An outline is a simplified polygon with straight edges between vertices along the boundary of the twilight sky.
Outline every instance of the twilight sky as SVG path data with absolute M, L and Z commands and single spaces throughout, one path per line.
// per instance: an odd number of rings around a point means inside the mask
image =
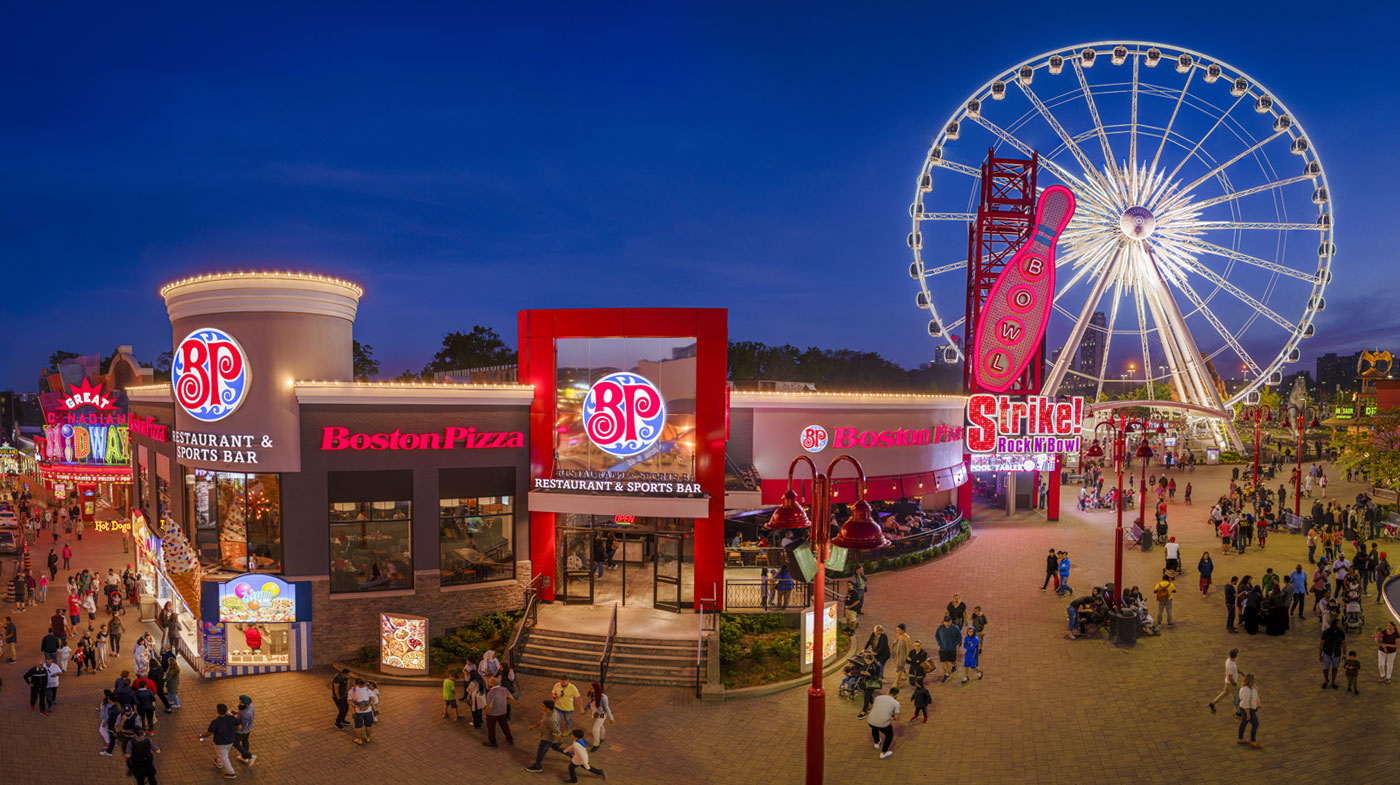
M 1041 51 L 1082 42 L 1122 38 L 1159 41 L 1213 54 L 1253 74 L 1293 108 L 1322 155 L 1338 212 L 1336 278 L 1301 368 L 1318 352 L 1390 343 L 1400 331 L 1395 255 L 1385 230 L 1396 222 L 1400 110 L 1391 37 L 1400 13 L 1390 4 L 1308 3 L 1238 3 L 1186 15 L 1179 5 L 1026 4 L 1023 14 L 973 3 L 823 3 L 367 4 L 10 4 L 0 39 L 0 388 L 33 389 L 38 368 L 55 348 L 93 354 L 129 342 L 145 362 L 171 346 L 159 285 L 189 274 L 230 269 L 297 269 L 343 276 L 366 288 L 355 337 L 373 346 L 387 373 L 423 366 L 445 331 L 490 324 L 514 345 L 516 311 L 537 306 L 727 306 L 733 338 L 874 350 L 908 366 L 931 357 L 925 313 L 915 308 L 906 238 L 911 187 L 933 133 L 967 94 L 1001 70 Z

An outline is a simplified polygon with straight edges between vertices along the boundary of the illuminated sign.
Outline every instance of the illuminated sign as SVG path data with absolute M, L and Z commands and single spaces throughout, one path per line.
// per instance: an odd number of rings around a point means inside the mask
M 1054 455 L 1044 453 L 1028 454 L 975 453 L 970 456 L 970 467 L 973 472 L 1053 471 L 1055 467 Z
M 856 448 L 879 449 L 896 447 L 923 446 L 959 441 L 963 438 L 963 427 L 940 425 L 923 428 L 884 430 L 879 431 L 842 427 L 827 429 L 819 425 L 812 425 L 803 429 L 801 435 L 801 446 L 809 452 L 820 452 L 830 443 L 835 449 L 849 449 Z
M 130 459 L 130 449 L 128 429 L 123 425 L 87 424 L 64 424 L 58 425 L 45 425 L 41 458 L 48 461 L 73 464 L 127 465 Z
M 349 450 L 359 451 L 374 450 L 478 449 L 525 447 L 523 432 L 491 432 L 479 431 L 474 427 L 447 427 L 440 433 L 402 433 L 399 429 L 386 433 L 351 433 L 349 428 L 325 425 L 320 449 L 324 451 Z
M 653 447 L 661 438 L 666 416 L 665 403 L 660 391 L 651 381 L 635 373 L 619 372 L 602 377 L 591 386 L 584 400 L 582 409 L 584 428 L 590 441 L 606 453 L 622 458 L 637 455 Z
M 219 621 L 227 622 L 288 623 L 297 621 L 298 614 L 294 587 L 277 577 L 263 574 L 244 574 L 219 585 Z
M 172 364 L 172 375 L 175 397 L 183 409 L 191 416 L 203 422 L 215 422 L 232 414 L 246 398 L 250 382 L 250 369 L 245 352 L 233 337 L 215 328 L 201 328 L 190 333 L 176 347 Z
M 829 603 L 824 607 L 822 637 L 822 659 L 825 661 L 836 655 L 837 639 L 836 631 L 837 621 L 837 606 L 833 603 Z M 806 610 L 803 615 L 802 642 L 802 666 L 804 670 L 809 670 L 813 665 L 813 642 L 815 627 L 815 612 L 811 610 Z
M 273 447 L 272 438 L 267 435 L 243 434 L 212 434 L 199 432 L 173 431 L 174 440 L 177 445 L 177 458 L 192 461 L 219 462 L 227 464 L 259 464 L 259 449 L 269 449 Z
M 981 311 L 974 335 L 972 359 L 974 377 L 981 387 L 998 393 L 1011 387 L 1035 355 L 1048 324 L 1055 287 L 1055 244 L 1075 212 L 1075 198 L 1068 188 L 1056 185 L 1045 189 L 1039 198 L 1034 230 L 1003 269 L 990 291 Z
M 697 496 L 703 493 L 700 484 L 693 481 L 691 475 L 645 472 L 612 472 L 558 469 L 553 478 L 535 478 L 533 487 L 537 490 L 557 490 L 607 494 L 677 496 Z
M 91 425 L 126 426 L 130 432 L 158 441 L 169 442 L 168 427 L 155 422 L 153 417 L 128 414 L 118 411 L 106 413 L 62 411 L 54 412 L 45 411 L 45 420 L 48 425 L 62 425 L 87 426 Z
M 385 672 L 403 674 L 426 674 L 428 669 L 427 649 L 428 631 L 428 619 L 421 617 L 382 613 L 380 617 L 381 624 L 380 647 L 380 666 Z
M 85 377 L 78 386 L 70 384 L 71 395 L 64 397 L 60 403 L 63 408 L 70 411 L 84 406 L 90 406 L 100 410 L 112 410 L 117 408 L 112 398 L 101 395 L 101 383 L 93 387 Z
M 1058 402 L 1044 396 L 1029 396 L 1024 401 L 1007 395 L 975 394 L 968 398 L 967 411 L 966 446 L 970 453 L 1006 453 L 1029 454 L 1074 452 L 1079 449 L 1083 423 L 1084 400 L 1081 396 Z

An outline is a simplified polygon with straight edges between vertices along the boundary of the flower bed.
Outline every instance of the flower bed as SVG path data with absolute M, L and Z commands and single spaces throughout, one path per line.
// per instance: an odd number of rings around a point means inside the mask
M 794 679 L 802 675 L 799 660 L 801 640 L 799 631 L 789 626 L 790 620 L 782 614 L 721 614 L 719 622 L 721 679 L 726 689 L 732 689 L 770 684 Z M 842 628 L 838 631 L 837 652 L 844 651 L 849 645 L 849 633 Z

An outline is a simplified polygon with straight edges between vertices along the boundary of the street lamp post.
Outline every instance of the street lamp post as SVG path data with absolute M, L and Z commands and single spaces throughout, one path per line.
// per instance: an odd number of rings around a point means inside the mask
M 806 761 L 806 785 L 822 785 L 824 776 L 824 722 L 825 718 L 823 677 L 823 630 L 825 574 L 830 544 L 853 550 L 873 550 L 887 545 L 888 541 L 878 523 L 874 521 L 871 507 L 865 499 L 866 487 L 864 470 L 856 459 L 844 454 L 832 459 L 825 474 L 818 472 L 814 463 L 804 455 L 793 458 L 788 471 L 788 488 L 779 507 L 766 525 L 766 529 L 809 529 L 809 544 L 818 562 L 813 582 L 812 683 L 808 691 L 808 723 Z M 852 514 L 835 537 L 830 539 L 832 479 L 837 463 L 850 462 L 857 474 L 857 500 L 851 507 Z M 813 473 L 811 518 L 802 508 L 793 489 L 793 474 L 799 463 L 805 463 Z
M 1123 534 L 1123 476 L 1126 457 L 1126 437 L 1129 432 L 1146 430 L 1148 422 L 1123 415 L 1121 421 L 1115 422 L 1113 418 L 1098 424 L 1094 430 L 1095 437 L 1086 454 L 1092 458 L 1101 458 L 1105 454 L 1097 436 L 1100 429 L 1108 427 L 1112 434 L 1112 449 L 1117 478 L 1116 524 L 1115 533 L 1113 597 L 1115 604 L 1121 602 Z M 1143 526 L 1146 527 L 1144 505 L 1146 501 L 1146 484 L 1145 480 L 1146 464 L 1153 454 L 1144 434 L 1134 456 L 1143 460 L 1143 479 L 1139 505 L 1142 512 Z M 1165 432 L 1160 425 L 1159 432 Z
M 1255 427 L 1253 478 L 1253 484 L 1257 492 L 1259 482 L 1260 448 L 1260 427 L 1262 423 L 1272 421 L 1271 411 L 1266 407 L 1255 405 L 1241 407 L 1236 419 L 1240 421 L 1254 421 Z
M 1290 404 L 1287 408 L 1287 413 L 1284 419 L 1287 424 L 1297 432 L 1297 464 L 1295 474 L 1295 516 L 1301 517 L 1301 481 L 1303 438 L 1307 427 L 1321 427 L 1317 417 L 1317 411 L 1315 407 L 1309 406 L 1299 406 Z

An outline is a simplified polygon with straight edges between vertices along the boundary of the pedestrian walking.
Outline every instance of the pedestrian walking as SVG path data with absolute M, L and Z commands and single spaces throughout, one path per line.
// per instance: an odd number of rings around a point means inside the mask
M 893 753 L 891 749 L 894 736 L 892 724 L 894 719 L 898 717 L 900 710 L 900 705 L 898 701 L 899 687 L 895 686 L 890 689 L 888 693 L 878 696 L 873 703 L 867 717 L 874 746 L 880 751 L 879 759 L 889 758 Z
M 570 757 L 568 768 L 569 775 L 565 782 L 578 783 L 577 772 L 580 768 L 605 779 L 603 770 L 592 766 L 589 759 L 589 752 L 583 729 L 574 729 L 571 734 L 572 740 L 569 749 L 564 753 Z
M 485 718 L 488 738 L 483 744 L 490 747 L 497 747 L 496 730 L 500 728 L 507 744 L 513 745 L 513 737 L 508 721 L 509 704 L 515 700 L 509 690 L 501 684 L 499 678 L 493 677 L 487 682 L 489 687 L 486 695 Z
M 1372 569 L 1373 578 L 1377 588 L 1376 603 L 1381 604 L 1383 596 L 1383 587 L 1391 573 L 1391 566 L 1389 565 L 1386 552 L 1379 552 L 1377 560 Z
M 879 666 L 882 678 L 885 665 L 892 655 L 888 637 L 881 625 L 875 625 L 862 650 L 874 653 L 875 659 Z
M 8 663 L 12 663 L 16 662 L 18 634 L 17 633 L 17 628 L 11 617 L 6 616 L 3 631 L 3 635 L 0 635 L 0 656 L 3 656 Z
M 905 623 L 899 623 L 896 627 L 895 637 L 890 646 L 890 659 L 896 663 L 897 671 L 895 681 L 900 684 L 907 676 L 908 656 L 912 642 L 907 633 Z
M 572 718 L 575 702 L 580 696 L 578 688 L 569 681 L 567 674 L 560 675 L 560 680 L 551 688 L 551 694 L 556 710 L 559 714 L 559 724 L 561 733 L 572 730 Z
M 236 774 L 232 766 L 229 756 L 229 752 L 233 745 L 238 725 L 238 719 L 231 715 L 226 704 L 220 703 L 216 707 L 216 715 L 209 725 L 205 732 L 198 737 L 200 743 L 211 736 L 215 751 L 215 767 L 222 770 L 225 778 L 235 778 Z
M 1254 674 L 1250 673 L 1245 676 L 1243 684 L 1238 691 L 1238 703 L 1241 713 L 1241 719 L 1238 730 L 1238 744 L 1247 744 L 1252 747 L 1259 748 L 1263 745 L 1256 742 L 1259 723 L 1258 712 L 1260 706 L 1259 695 Z M 1250 737 L 1248 741 L 1244 741 L 1244 730 L 1247 724 L 1250 728 Z
M 1288 616 L 1292 616 L 1295 609 L 1299 618 L 1304 618 L 1304 607 L 1307 590 L 1308 577 L 1299 563 L 1293 572 L 1287 576 L 1287 582 L 1290 593 L 1290 605 L 1288 611 Z
M 348 677 L 351 672 L 348 668 L 343 668 L 330 681 L 327 686 L 330 688 L 331 696 L 338 712 L 335 722 L 336 729 L 341 730 L 345 729 L 347 713 L 349 709 L 348 696 L 349 681 Z
M 1342 666 L 1347 682 L 1347 692 L 1359 696 L 1358 680 L 1361 664 L 1354 650 L 1348 652 Z
M 1333 690 L 1337 688 L 1336 679 L 1341 663 L 1346 637 L 1345 631 L 1342 629 L 1340 620 L 1333 618 L 1322 632 L 1319 647 L 1319 661 L 1321 662 L 1324 679 L 1321 688 L 1326 689 L 1329 685 Z
M 601 683 L 595 682 L 591 684 L 585 709 L 592 721 L 592 729 L 594 740 L 593 745 L 590 751 L 596 752 L 605 739 L 605 725 L 615 722 L 610 706 L 609 698 L 603 691 Z
M 356 678 L 354 687 L 348 693 L 348 699 L 354 710 L 353 715 L 353 723 L 356 735 L 354 741 L 356 745 L 362 746 L 371 742 L 372 732 L 374 721 L 372 695 L 364 680 Z
M 1238 700 L 1239 675 L 1237 661 L 1238 649 L 1231 649 L 1225 663 L 1225 677 L 1223 689 L 1208 703 L 1209 711 L 1216 713 L 1215 703 L 1227 695 L 1232 695 L 1232 700 Z
M 563 752 L 558 742 L 560 730 L 558 713 L 553 700 L 543 700 L 542 705 L 542 711 L 541 718 L 534 724 L 527 727 L 531 730 L 539 730 L 540 737 L 537 746 L 536 759 L 531 765 L 526 767 L 526 771 L 537 772 L 543 771 L 542 763 L 547 752 L 552 749 Z
M 37 664 L 23 674 L 23 681 L 30 686 L 30 708 L 32 712 L 36 707 L 45 716 L 49 714 L 48 691 L 48 667 L 50 663 L 45 659 L 41 659 Z
M 1211 585 L 1214 565 L 1209 553 L 1204 551 L 1198 563 L 1199 585 L 1203 597 L 1207 597 Z
M 478 729 L 484 725 L 483 713 L 486 705 L 486 683 L 479 669 L 474 668 L 468 676 L 464 694 L 464 699 L 472 718 L 471 722 L 473 728 Z
M 1236 618 L 1237 604 L 1237 592 L 1238 576 L 1232 576 L 1224 589 L 1224 596 L 1227 613 L 1226 626 L 1228 631 L 1232 633 L 1237 632 L 1234 623 Z
M 170 705 L 165 709 L 165 713 L 171 713 L 173 709 L 182 708 L 179 696 L 181 669 L 178 659 L 172 658 L 165 670 L 165 693 Z
M 124 626 L 119 618 L 113 617 L 107 624 L 108 637 L 112 653 L 119 655 L 121 652 L 121 640 L 124 629 Z
M 970 625 L 965 630 L 965 636 L 962 641 L 964 649 L 964 676 L 962 683 L 970 682 L 970 673 L 975 671 L 979 681 L 984 677 L 979 665 L 981 650 L 976 628 Z
M 235 732 L 233 748 L 239 755 L 239 761 L 250 767 L 256 762 L 257 755 L 252 753 L 250 747 L 250 737 L 254 727 L 255 712 L 252 700 L 248 695 L 239 695 L 239 705 L 234 715 L 238 720 L 238 726 Z
M 1055 549 L 1051 548 L 1046 558 L 1045 571 L 1045 577 L 1041 589 L 1042 593 L 1046 591 L 1048 586 L 1058 573 L 1059 561 Z
M 1396 621 L 1390 621 L 1384 630 L 1378 629 L 1373 637 L 1378 645 L 1378 657 L 1379 679 L 1381 683 L 1390 683 L 1397 651 L 1397 646 L 1400 642 L 1400 633 L 1397 629 Z
M 1058 552 L 1059 557 L 1059 561 L 1057 566 L 1059 583 L 1056 591 L 1059 596 L 1064 596 L 1072 592 L 1069 582 L 1069 578 L 1071 567 L 1071 563 L 1067 552 L 1062 550 Z
M 157 785 L 155 761 L 154 756 L 160 753 L 160 749 L 151 736 L 152 728 L 143 728 L 140 733 L 126 745 L 124 756 L 128 764 L 130 773 L 134 776 L 136 785 Z
M 1157 619 L 1159 623 L 1165 621 L 1165 625 L 1169 628 L 1174 627 L 1172 616 L 1173 599 L 1176 588 L 1169 577 L 1169 573 L 1163 573 L 1161 581 L 1155 585 L 1153 591 L 1158 604 L 1158 610 Z
M 456 684 L 453 669 L 449 668 L 445 675 L 442 687 L 442 692 L 444 704 L 443 719 L 449 719 L 449 711 L 454 721 L 460 721 L 461 717 L 458 710 L 458 702 L 456 696 Z
M 951 620 L 946 614 L 941 624 L 935 632 L 935 637 L 939 651 L 939 660 L 943 675 L 941 682 L 947 682 L 955 663 L 956 651 L 962 640 L 958 628 L 952 626 Z

